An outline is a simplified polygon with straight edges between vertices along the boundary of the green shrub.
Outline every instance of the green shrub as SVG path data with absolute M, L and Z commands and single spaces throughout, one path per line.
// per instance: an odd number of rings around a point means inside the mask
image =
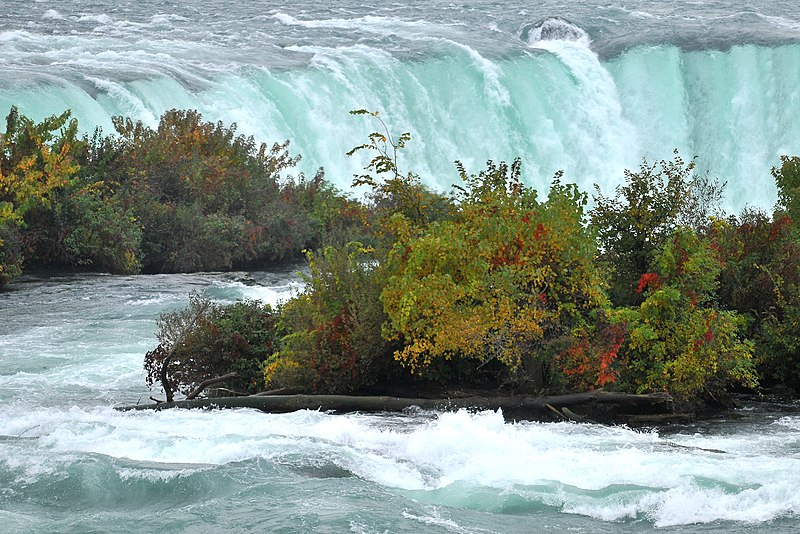
M 710 215 L 718 215 L 723 188 L 718 182 L 696 174 L 694 161 L 685 163 L 675 151 L 675 159 L 651 165 L 644 161 L 637 172 L 625 170 L 625 183 L 617 188 L 613 198 L 604 196 L 597 187 L 595 206 L 591 212 L 592 226 L 596 229 L 602 254 L 601 258 L 610 268 L 611 276 L 610 296 L 613 304 L 623 306 L 641 303 L 642 296 L 636 292 L 638 280 L 647 272 L 655 254 L 677 228 L 684 226 L 698 231 L 710 224 Z
M 293 166 L 299 158 L 290 156 L 287 150 L 288 144 L 257 145 L 252 137 L 236 135 L 236 126 L 225 127 L 220 123 L 203 122 L 198 112 L 173 110 L 163 114 L 156 130 L 116 117 L 114 123 L 120 137 L 117 143 L 103 145 L 104 150 L 118 151 L 117 158 L 105 157 L 102 161 L 105 169 L 115 169 L 126 207 L 134 210 L 144 229 L 143 263 L 147 271 L 189 271 L 228 269 L 235 265 L 279 260 L 296 255 L 313 239 L 313 228 L 309 225 L 294 183 L 290 179 L 284 187 L 280 173 Z
M 67 262 L 73 265 L 90 266 L 94 269 L 117 274 L 137 273 L 140 269 L 142 231 L 132 211 L 123 209 L 118 199 L 112 196 L 104 196 L 98 187 L 87 188 L 76 191 L 59 206 L 59 219 L 66 228 L 63 240 Z
M 18 226 L 8 220 L 4 221 L 0 218 L 0 289 L 1 289 L 22 274 L 23 260 Z
M 381 329 L 385 316 L 379 298 L 384 282 L 382 266 L 376 263 L 372 251 L 357 243 L 352 243 L 342 248 L 327 247 L 318 253 L 309 253 L 311 273 L 306 281 L 307 287 L 305 292 L 286 303 L 283 312 L 283 327 L 289 334 L 281 340 L 281 351 L 274 355 L 265 368 L 265 380 L 270 388 L 303 387 L 314 393 L 348 393 L 373 384 L 386 372 L 391 359 L 391 346 L 381 338 Z
M 145 366 L 148 386 L 162 382 L 161 369 L 167 360 L 166 377 L 169 389 L 188 395 L 204 381 L 235 372 L 237 376 L 225 382 L 235 393 L 253 393 L 264 389 L 262 365 L 276 349 L 277 332 L 277 316 L 270 306 L 256 301 L 245 301 L 227 305 L 215 304 L 194 295 L 187 308 L 173 312 L 162 314 L 158 321 L 158 333 L 159 345 L 145 356 Z
M 689 229 L 680 228 L 658 250 L 652 263 L 652 271 L 641 277 L 637 288 L 645 297 L 640 306 L 615 310 L 613 321 L 625 324 L 628 331 L 627 338 L 619 353 L 626 366 L 620 371 L 621 383 L 638 392 L 668 391 L 681 399 L 715 398 L 724 393 L 731 384 L 752 388 L 756 386 L 757 380 L 752 360 L 753 345 L 743 337 L 745 318 L 735 312 L 718 310 L 713 303 L 717 281 L 722 265 L 710 242 Z

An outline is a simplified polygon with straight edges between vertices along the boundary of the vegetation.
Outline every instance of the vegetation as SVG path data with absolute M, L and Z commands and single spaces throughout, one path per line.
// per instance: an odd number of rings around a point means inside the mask
M 485 171 L 471 177 L 461 168 L 464 184 L 456 198 L 457 207 L 449 220 L 431 224 L 422 233 L 401 232 L 386 261 L 389 277 L 381 297 L 388 316 L 384 334 L 387 338 L 402 342 L 403 348 L 395 353 L 395 358 L 413 372 L 423 375 L 442 365 L 438 360 L 471 359 L 481 366 L 495 360 L 510 373 L 527 376 L 538 371 L 545 344 L 564 336 L 584 323 L 586 312 L 604 304 L 603 279 L 593 260 L 595 253 L 594 239 L 583 223 L 583 208 L 587 198 L 573 186 L 566 186 L 555 180 L 546 202 L 538 201 L 536 191 L 521 185 L 519 160 L 510 165 L 489 162 Z
M 358 235 L 367 220 L 360 207 L 326 183 L 321 171 L 313 178 L 281 176 L 300 159 L 289 155 L 288 144 L 258 145 L 252 137 L 236 135 L 236 127 L 203 121 L 199 112 L 173 110 L 164 114 L 155 130 L 122 117 L 114 117 L 115 135 L 78 138 L 77 123 L 68 112 L 37 124 L 12 109 L 7 119 L 6 133 L 0 135 L 0 286 L 21 275 L 23 261 L 120 273 L 222 270 L 301 257 L 303 250 L 317 248 L 324 242 L 345 242 L 344 234 Z
M 20 276 L 25 261 L 124 273 L 211 270 L 257 265 L 305 255 L 311 265 L 304 292 L 275 309 L 253 301 L 221 306 L 193 295 L 187 308 L 166 314 L 159 319 L 159 345 L 145 356 L 148 384 L 161 386 L 168 401 L 178 392 L 192 398 L 216 383 L 235 394 L 282 388 L 317 393 L 353 393 L 401 384 L 410 388 L 480 387 L 535 392 L 612 391 L 645 393 L 666 391 L 687 403 L 723 401 L 729 389 L 779 384 L 800 390 L 800 158 L 785 157 L 773 171 L 780 198 L 773 214 L 749 209 L 736 216 L 725 216 L 719 207 L 724 185 L 696 173 L 694 161 L 643 162 L 610 197 L 597 189 L 589 212 L 589 197 L 557 173 L 546 197 L 525 184 L 520 161 L 489 163 L 474 175 L 456 162 L 458 183 L 449 196 L 427 190 L 418 175 L 400 170 L 400 157 L 412 139 L 408 133 L 394 136 L 378 114 L 361 109 L 352 113 L 376 122 L 379 128 L 349 154 L 365 151 L 373 157 L 353 184 L 369 191 L 361 202 L 337 192 L 319 173 L 313 178 L 283 176 L 297 161 L 285 144 L 264 145 L 190 111 L 168 111 L 155 129 L 116 117 L 116 134 L 80 138 L 68 112 L 37 124 L 12 109 L 0 141 L 0 286 Z
M 149 386 L 160 382 L 165 392 L 167 401 L 172 401 L 174 392 L 179 391 L 190 398 L 194 398 L 208 385 L 224 381 L 233 394 L 255 393 L 264 389 L 262 362 L 275 351 L 278 332 L 275 315 L 269 306 L 257 302 L 247 301 L 225 306 L 213 303 L 194 294 L 187 308 L 162 315 L 158 322 L 158 335 L 159 345 L 145 355 L 145 368 Z

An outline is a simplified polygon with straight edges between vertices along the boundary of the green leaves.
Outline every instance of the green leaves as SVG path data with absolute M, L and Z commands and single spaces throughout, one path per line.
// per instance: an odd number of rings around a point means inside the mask
M 429 213 L 432 204 L 437 204 L 435 195 L 429 192 L 421 183 L 419 176 L 411 172 L 404 175 L 400 171 L 398 165 L 399 152 L 411 138 L 410 133 L 405 132 L 396 137 L 391 134 L 387 125 L 380 117 L 378 113 L 362 109 L 351 111 L 352 115 L 367 115 L 379 123 L 382 130 L 368 134 L 369 142 L 355 147 L 346 153 L 350 157 L 361 151 L 367 151 L 374 155 L 364 168 L 366 173 L 354 176 L 352 187 L 368 186 L 372 191 L 372 199 L 384 220 L 394 213 L 401 213 L 417 225 L 427 224 L 431 219 Z
M 679 227 L 684 226 L 697 230 L 710 224 L 709 216 L 718 213 L 723 187 L 718 182 L 696 174 L 694 160 L 686 164 L 675 150 L 674 160 L 651 164 L 643 161 L 638 172 L 625 170 L 625 183 L 617 188 L 613 198 L 604 196 L 597 187 L 594 198 L 595 206 L 590 213 L 592 225 L 596 228 L 599 244 L 603 250 L 602 259 L 612 268 L 612 301 L 618 305 L 640 304 L 641 298 L 635 293 L 640 276 L 646 273 L 655 252 Z
M 399 238 L 393 247 L 387 263 L 388 281 L 382 293 L 382 300 L 388 316 L 384 336 L 403 342 L 404 348 L 395 354 L 396 359 L 416 373 L 425 375 L 443 360 L 473 359 L 479 366 L 495 360 L 512 374 L 534 366 L 536 348 L 580 323 L 585 313 L 604 302 L 601 278 L 592 261 L 595 253 L 593 237 L 583 225 L 583 197 L 576 188 L 555 182 L 547 201 L 540 204 L 536 192 L 522 185 L 519 162 L 494 164 L 491 160 L 484 171 L 471 176 L 460 166 L 464 186 L 459 189 L 455 211 L 452 219 L 431 224 L 418 233 Z

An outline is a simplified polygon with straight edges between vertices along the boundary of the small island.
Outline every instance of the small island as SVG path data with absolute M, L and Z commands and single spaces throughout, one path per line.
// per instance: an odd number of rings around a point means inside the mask
M 750 208 L 737 215 L 722 212 L 723 183 L 697 172 L 695 160 L 643 161 L 614 192 L 595 191 L 591 198 L 558 172 L 546 194 L 526 185 L 520 162 L 490 162 L 475 174 L 457 161 L 451 194 L 426 189 L 418 175 L 401 169 L 410 134 L 393 135 L 378 113 L 360 110 L 351 113 L 376 124 L 376 131 L 348 154 L 367 153 L 370 161 L 353 184 L 369 192 L 358 200 L 334 189 L 320 171 L 314 178 L 283 176 L 296 162 L 286 143 L 269 146 L 237 134 L 235 126 L 204 122 L 196 111 L 169 111 L 156 129 L 115 117 L 116 134 L 81 137 L 69 112 L 37 123 L 10 110 L 0 144 L 0 288 L 18 278 L 26 264 L 122 273 L 247 269 L 305 257 L 308 262 L 304 292 L 275 307 L 253 300 L 224 305 L 193 294 L 186 308 L 163 314 L 158 321 L 158 345 L 144 356 L 148 384 L 163 391 L 155 403 L 131 408 L 245 406 L 278 412 L 304 408 L 340 411 L 389 411 L 409 409 L 500 408 L 509 418 L 638 423 L 686 420 L 699 410 L 731 406 L 731 392 L 758 392 L 773 386 L 795 393 L 800 382 L 800 158 L 785 156 L 773 170 L 780 200 L 772 213 Z

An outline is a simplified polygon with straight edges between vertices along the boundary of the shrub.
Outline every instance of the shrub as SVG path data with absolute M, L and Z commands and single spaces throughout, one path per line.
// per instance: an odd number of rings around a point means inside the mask
M 594 266 L 595 238 L 585 226 L 583 210 L 587 198 L 573 185 L 563 185 L 556 178 L 546 201 L 539 202 L 536 192 L 521 185 L 519 160 L 510 165 L 488 163 L 486 171 L 470 176 L 459 166 L 464 183 L 452 221 L 433 222 L 424 230 L 397 232 L 398 238 L 390 253 L 387 268 L 389 276 L 381 297 L 388 316 L 384 335 L 403 344 L 403 348 L 395 353 L 395 358 L 417 374 L 427 374 L 443 360 L 473 360 L 476 367 L 497 360 L 506 371 L 530 371 L 537 367 L 537 353 L 545 343 L 560 338 L 584 321 L 584 315 L 605 301 L 601 273 Z
M 216 304 L 194 295 L 185 309 L 163 314 L 158 321 L 158 333 L 159 345 L 145 356 L 145 366 L 148 386 L 160 383 L 166 389 L 189 395 L 204 382 L 231 373 L 237 374 L 226 382 L 234 392 L 253 393 L 264 389 L 262 365 L 276 349 L 277 332 L 277 315 L 269 306 L 257 301 L 247 301 L 226 305 Z M 162 376 L 162 368 L 166 362 L 166 373 Z M 168 382 L 165 386 L 162 377 Z M 168 392 L 167 399 L 172 397 Z
M 77 124 L 68 111 L 58 116 L 52 116 L 39 123 L 19 114 L 16 108 L 12 107 L 7 117 L 5 134 L 0 134 L 0 287 L 22 274 L 23 255 L 21 243 L 26 242 L 25 229 L 28 224 L 35 223 L 35 216 L 40 213 L 47 213 L 53 206 L 53 201 L 57 194 L 73 182 L 79 167 L 77 160 L 85 145 L 77 139 Z
M 87 187 L 76 191 L 66 199 L 58 208 L 59 220 L 65 229 L 63 241 L 66 256 L 65 261 L 72 265 L 90 266 L 94 269 L 117 274 L 137 273 L 140 269 L 142 231 L 132 211 L 123 209 L 118 199 L 112 195 L 104 195 L 102 191 L 102 183 L 94 187 Z
M 282 186 L 280 173 L 293 166 L 299 158 L 290 156 L 287 149 L 289 144 L 257 145 L 252 137 L 236 135 L 236 124 L 226 128 L 222 123 L 204 122 L 198 112 L 173 110 L 163 114 L 156 130 L 116 117 L 114 123 L 120 138 L 117 144 L 103 144 L 103 150 L 118 150 L 119 156 L 102 158 L 103 165 L 116 170 L 126 207 L 134 210 L 144 229 L 143 262 L 147 271 L 188 271 L 226 269 L 247 263 L 275 261 L 298 254 L 313 238 L 313 228 L 307 224 L 295 185 Z
M 591 223 L 598 233 L 599 245 L 602 249 L 602 260 L 610 266 L 612 276 L 610 296 L 615 305 L 639 304 L 643 298 L 636 291 L 638 280 L 647 272 L 654 255 L 679 226 L 683 226 L 699 230 L 709 224 L 709 216 L 718 214 L 723 188 L 718 182 L 696 174 L 694 161 L 685 163 L 676 152 L 673 161 L 662 161 L 658 164 L 649 164 L 645 161 L 641 164 L 638 172 L 625 170 L 625 183 L 617 188 L 613 198 L 604 196 L 597 187 L 595 206 L 591 212 Z
M 327 247 L 318 253 L 309 253 L 311 275 L 306 279 L 307 287 L 305 292 L 286 303 L 283 313 L 283 327 L 289 334 L 281 340 L 282 348 L 265 367 L 265 379 L 270 388 L 303 387 L 314 393 L 348 393 L 373 384 L 385 371 L 390 359 L 390 345 L 381 338 L 381 327 L 385 317 L 379 298 L 381 289 L 384 283 L 382 266 L 376 263 L 372 251 L 357 243 L 352 243 L 342 248 Z
M 0 289 L 18 277 L 22 274 L 23 260 L 19 232 L 17 225 L 8 220 L 3 221 L 0 215 Z
M 772 169 L 772 174 L 775 179 L 778 191 L 778 208 L 790 216 L 795 223 L 800 222 L 800 157 L 796 156 L 793 157 L 781 156 L 781 165 Z
M 756 386 L 757 380 L 752 361 L 753 343 L 741 337 L 746 322 L 742 316 L 732 311 L 722 311 L 715 308 L 713 300 L 721 263 L 709 241 L 700 237 L 691 229 L 679 228 L 656 254 L 651 266 L 653 276 L 648 276 L 639 287 L 645 297 L 640 306 L 616 310 L 613 320 L 626 325 L 628 336 L 620 352 L 627 365 L 621 372 L 622 382 L 637 392 L 668 391 L 681 399 L 697 399 L 707 396 L 715 398 L 724 393 L 729 385 L 735 384 L 751 388 Z

